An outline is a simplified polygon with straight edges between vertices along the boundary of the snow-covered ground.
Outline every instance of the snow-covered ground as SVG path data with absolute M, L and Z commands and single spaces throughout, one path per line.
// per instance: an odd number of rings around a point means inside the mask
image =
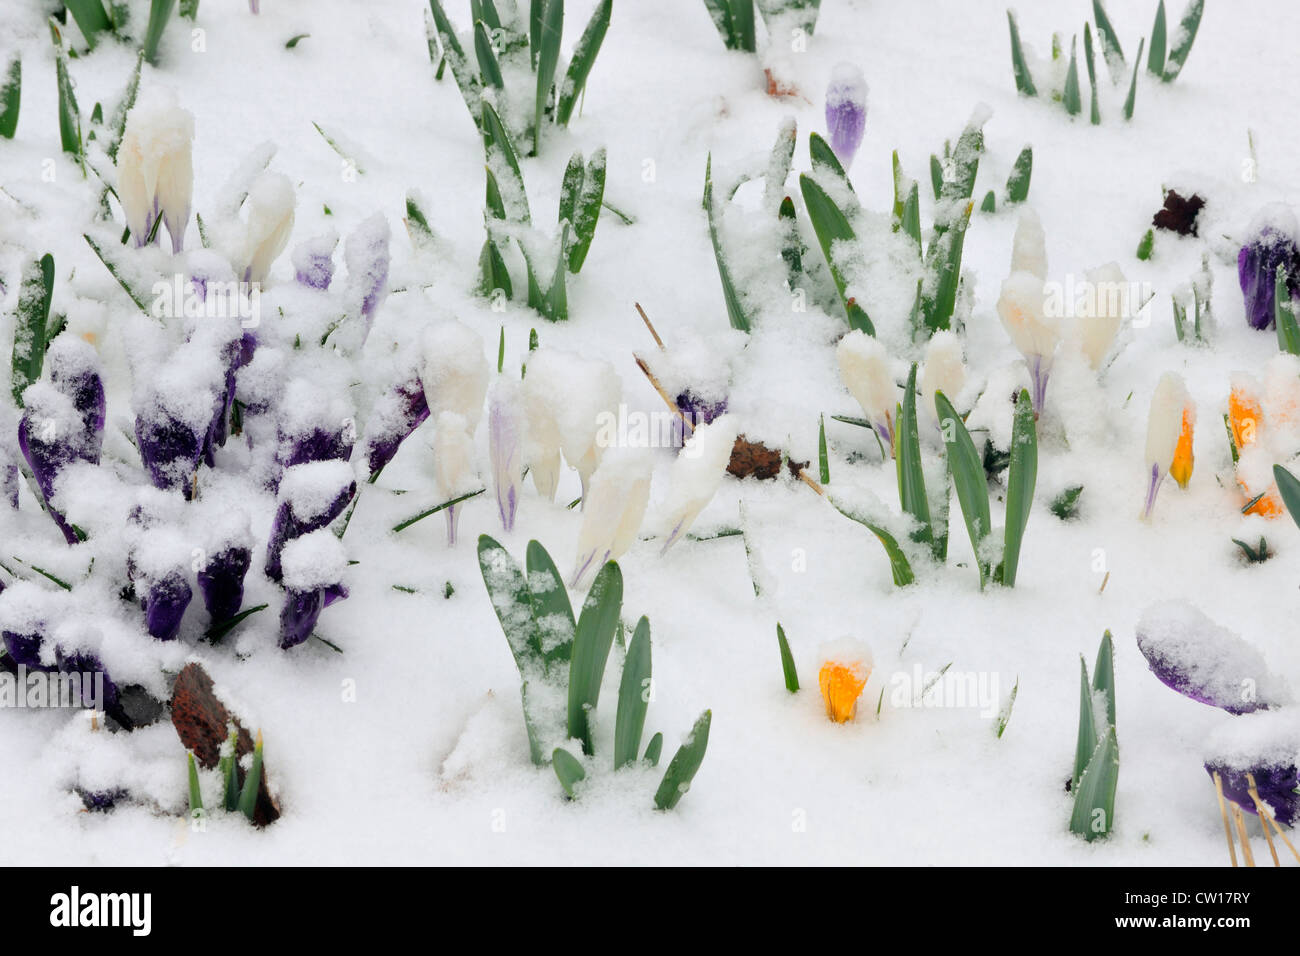
M 202 0 L 196 23 L 174 17 L 141 88 L 168 87 L 194 118 L 194 211 L 214 223 L 228 182 L 266 140 L 297 195 L 292 247 L 332 229 L 345 237 L 378 211 L 392 230 L 391 286 L 355 370 L 311 352 L 289 355 L 293 369 L 360 418 L 428 324 L 455 317 L 479 333 L 488 362 L 505 327 L 505 371 L 517 375 L 530 340 L 612 362 L 630 412 L 665 410 L 632 358 L 657 352 L 632 303 L 640 301 L 678 363 L 660 357 L 662 375 L 729 382 L 729 410 L 742 431 L 817 467 L 818 415 L 826 415 L 832 491 L 872 492 L 897 513 L 896 473 L 867 431 L 830 418 L 862 415 L 836 371 L 841 311 L 792 308 L 781 261 L 763 241 L 762 185 L 743 186 L 723 216 L 723 238 L 757 314 L 749 339 L 730 329 L 701 199 L 708 154 L 716 180 L 766 158 L 785 116 L 798 121 L 795 172 L 785 185 L 807 230 L 796 174 L 809 168 L 807 134 L 825 131 L 823 92 L 836 63 L 856 63 L 870 87 L 865 139 L 850 172 L 871 237 L 861 295 L 902 379 L 923 353 L 906 328 L 917 273 L 895 268 L 900 237 L 889 232 L 892 150 L 920 185 L 922 226 L 934 220 L 928 163 L 984 103 L 990 110 L 965 252 L 967 407 L 990 379 L 1008 391 L 1029 379 L 995 309 L 1020 212 L 1000 201 L 1010 167 L 1026 143 L 1035 151 L 1029 202 L 1045 229 L 1049 279 L 1065 284 L 1110 261 L 1156 296 L 1100 376 L 1062 353 L 1039 425 L 1039 477 L 1015 589 L 981 589 L 955 498 L 947 566 L 915 562 L 917 583 L 896 589 L 880 543 L 798 481 L 727 480 L 692 530 L 701 537 L 744 522 L 762 595 L 756 598 L 741 536 L 682 541 L 660 556 L 672 449 L 659 449 L 644 536 L 622 558 L 625 620 L 651 620 L 655 690 L 645 731 L 665 734 L 661 767 L 609 771 L 622 650 L 610 655 L 597 729 L 597 758 L 578 801 L 566 801 L 553 771 L 529 762 L 516 668 L 479 574 L 474 541 L 490 533 L 521 561 L 529 539 L 541 540 L 566 574 L 578 551 L 580 478 L 566 466 L 553 504 L 524 482 L 515 530 L 503 533 L 491 491 L 462 505 L 459 543 L 449 548 L 441 514 L 394 535 L 397 522 L 438 502 L 430 421 L 409 439 L 375 486 L 364 486 L 346 534 L 348 598 L 321 614 L 318 641 L 277 648 L 279 589 L 260 573 L 275 500 L 251 475 L 261 458 L 233 438 L 203 472 L 198 529 L 246 508 L 257 542 L 245 605 L 270 602 L 217 647 L 198 642 L 207 622 L 197 593 L 175 645 L 150 641 L 135 610 L 101 582 L 102 616 L 123 629 L 117 666 L 160 692 L 189 655 L 202 662 L 249 729 L 261 728 L 283 818 L 259 831 L 236 815 L 214 814 L 200 833 L 187 826 L 185 751 L 167 721 L 129 735 L 96 733 L 68 711 L 0 711 L 0 860 L 29 863 L 490 863 L 1225 864 L 1222 821 L 1204 764 L 1209 736 L 1236 718 L 1173 693 L 1153 678 L 1135 642 L 1135 623 L 1151 603 L 1184 598 L 1255 647 L 1282 681 L 1300 671 L 1300 648 L 1288 629 L 1300 604 L 1300 532 L 1288 518 L 1243 517 L 1222 422 L 1233 372 L 1263 376 L 1278 339 L 1246 326 L 1235 259 L 1256 211 L 1272 201 L 1300 206 L 1300 88 L 1291 80 L 1298 13 L 1288 0 L 1210 1 L 1183 75 L 1166 85 L 1141 71 L 1132 122 L 1120 116 L 1128 80 L 1113 88 L 1099 59 L 1102 123 L 1072 118 L 1056 103 L 1016 95 L 1003 4 L 989 0 L 826 0 L 805 52 L 748 54 L 725 50 L 701 0 L 618 1 L 578 115 L 521 164 L 535 221 L 550 229 L 568 156 L 608 149 L 607 200 L 636 223 L 602 214 L 584 268 L 568 282 L 569 322 L 551 324 L 517 298 L 501 311 L 475 293 L 483 234 L 484 147 L 450 73 L 435 82 L 420 0 L 264 0 L 258 16 L 237 0 Z M 147 482 L 129 440 L 140 379 L 165 372 L 166 356 L 140 356 L 156 335 L 82 238 L 122 232 L 95 220 L 101 186 L 60 151 L 48 2 L 8 0 L 0 17 L 0 61 L 21 53 L 25 80 L 17 137 L 0 141 L 0 345 L 7 353 L 22 268 L 47 251 L 57 262 L 53 310 L 95 340 L 106 372 L 108 480 L 79 484 L 71 509 L 105 541 L 119 540 L 132 488 Z M 1113 632 L 1120 767 L 1113 834 L 1090 844 L 1069 833 L 1081 653 L 1092 664 L 1104 630 Z M 1194 476 L 1185 492 L 1168 479 L 1145 523 L 1147 412 L 1158 379 L 1179 371 L 1198 409 Z M 19 512 L 0 507 L 0 555 L 80 581 L 97 538 L 70 549 L 25 487 Z M 296 285 L 288 251 L 265 282 L 262 320 L 278 343 L 319 330 L 342 310 L 348 270 L 340 265 L 332 298 Z M 869 643 L 875 662 L 855 722 L 829 722 L 816 683 L 820 645 L 849 635 Z M 85 124 L 96 101 L 109 116 L 135 64 L 135 50 L 109 41 L 69 63 Z M 688 794 L 670 814 L 651 808 L 663 766 L 703 709 L 713 710 L 707 756 Z M 1209 254 L 1217 330 L 1208 348 L 1177 343 L 1169 299 Z M 1150 262 L 1134 253 L 1162 199 L 1162 186 L 1206 197 L 1197 239 L 1159 232 Z M 986 707 L 908 707 L 907 682 L 948 665 L 987 691 Z M 1052 32 L 1081 33 L 1090 3 L 1054 0 L 1021 8 L 1020 35 L 1044 53 Z M 1109 4 L 1127 56 L 1150 31 L 1154 3 Z M 139 274 L 185 272 L 185 254 L 117 247 Z M 401 220 L 413 189 L 437 237 L 433 249 L 415 249 Z M 132 792 L 111 813 L 84 813 L 74 786 Z M 785 630 L 805 689 L 787 693 L 774 629 Z M 1069 486 L 1083 485 L 1078 519 L 1061 522 L 1047 504 Z M 1229 539 L 1264 535 L 1275 557 L 1249 566 Z M 595 4 L 571 0 L 565 12 L 565 57 Z M 475 431 L 472 466 L 490 486 L 487 421 Z M 794 96 L 768 96 L 765 63 L 795 85 Z M 448 0 L 447 11 L 467 43 L 468 4 Z M 1018 680 L 1018 695 L 1002 738 L 995 718 Z M 355 174 L 312 125 L 315 121 L 357 162 Z M 940 443 L 926 432 L 924 457 L 940 461 Z M 988 189 L 998 192 L 998 212 L 978 211 Z M 185 248 L 200 247 L 192 218 Z

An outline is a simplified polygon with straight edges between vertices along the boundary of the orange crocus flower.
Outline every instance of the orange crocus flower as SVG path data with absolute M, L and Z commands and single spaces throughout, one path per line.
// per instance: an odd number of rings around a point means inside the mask
M 860 662 L 846 662 L 828 661 L 822 665 L 819 674 L 819 684 L 825 703 L 828 717 L 837 722 L 844 723 L 854 718 L 858 699 L 871 673 L 870 667 Z
M 1180 435 L 1169 471 L 1170 475 L 1175 479 L 1181 488 L 1185 489 L 1189 482 L 1194 468 L 1193 439 L 1195 423 L 1195 407 L 1190 403 L 1184 408 Z

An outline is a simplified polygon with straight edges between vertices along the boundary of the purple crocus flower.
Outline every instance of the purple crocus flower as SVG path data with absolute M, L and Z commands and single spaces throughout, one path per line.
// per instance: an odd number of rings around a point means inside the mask
M 1194 700 L 1239 715 L 1276 707 L 1285 695 L 1268 670 L 1261 654 L 1253 647 L 1231 631 L 1217 624 L 1198 609 L 1183 601 L 1165 601 L 1149 607 L 1140 618 L 1136 631 L 1137 644 L 1156 677 L 1168 687 Z
M 676 397 L 675 402 L 685 419 L 691 423 L 692 428 L 711 422 L 727 411 L 727 402 L 726 397 L 713 401 L 702 398 L 688 388 Z M 674 442 L 677 449 L 683 447 L 689 434 L 681 417 L 677 417 L 674 423 Z
M 86 810 L 90 812 L 106 812 L 114 809 L 117 803 L 129 796 L 128 791 L 120 787 L 107 790 L 99 791 L 88 791 L 79 789 L 76 791 L 80 797 Z
M 161 489 L 180 488 L 186 500 L 192 497 L 193 481 L 203 454 L 208 431 L 206 427 L 201 430 L 162 409 L 154 409 L 148 414 L 137 414 L 135 428 L 137 446 L 152 485 Z
M 297 245 L 292 252 L 291 259 L 295 270 L 297 283 L 313 289 L 324 291 L 329 289 L 335 267 L 332 255 L 338 243 L 338 234 L 332 231 L 327 234 L 309 239 Z
M 382 213 L 376 213 L 358 226 L 345 242 L 344 258 L 348 273 L 348 286 L 350 298 L 357 303 L 366 327 L 372 322 L 375 311 L 388 293 L 390 227 Z
M 864 135 L 867 109 L 867 85 L 861 70 L 853 64 L 842 62 L 834 67 L 825 97 L 825 114 L 831 148 L 846 170 L 851 166 Z
M 157 640 L 170 641 L 177 637 L 186 610 L 192 598 L 192 591 L 184 574 L 178 569 L 147 582 L 140 604 L 146 620 L 146 631 Z
M 197 573 L 197 580 L 204 603 L 212 623 L 216 624 L 228 620 L 238 613 L 243 603 L 244 580 L 251 563 L 252 552 L 249 547 L 231 546 L 223 549 L 211 557 Z
M 107 712 L 112 712 L 118 707 L 119 693 L 117 685 L 110 677 L 103 663 L 95 653 L 79 650 L 66 650 L 61 646 L 56 646 L 57 669 L 60 673 L 81 675 L 80 685 L 81 701 L 83 706 L 99 705 L 97 709 Z M 94 699 L 97 690 L 95 683 L 102 680 L 100 700 Z
M 1238 254 L 1239 279 L 1243 294 L 1247 323 L 1256 330 L 1268 329 L 1274 325 L 1275 289 L 1279 268 L 1285 272 L 1286 286 L 1293 300 L 1300 297 L 1300 251 L 1297 247 L 1297 233 L 1296 218 L 1289 208 L 1275 203 L 1259 213 L 1250 228 L 1250 237 Z
M 82 418 L 83 427 L 81 437 L 90 456 L 86 459 L 97 463 L 102 445 L 102 435 L 105 423 L 105 396 L 98 354 L 88 342 L 70 335 L 59 335 L 50 346 L 46 360 L 54 387 L 69 398 Z
M 285 548 L 283 558 L 286 595 L 281 614 L 280 647 L 287 649 L 302 643 L 310 636 L 323 609 L 338 600 L 346 598 L 347 591 L 340 582 L 348 564 L 342 543 L 327 529 L 323 528 L 291 541 Z
M 397 452 L 402 442 L 408 437 L 431 415 L 424 388 L 418 373 L 413 372 L 377 402 L 367 423 L 367 430 L 362 453 L 372 482 Z
M 0 638 L 9 657 L 15 663 L 30 669 L 49 669 L 41 661 L 40 651 L 43 643 L 43 635 L 40 630 L 35 629 L 18 632 L 7 629 L 0 633 Z
M 49 511 L 70 545 L 78 541 L 77 535 L 61 513 L 51 505 L 58 477 L 67 466 L 78 461 L 98 464 L 102 436 L 102 417 L 99 421 L 101 429 L 87 430 L 87 414 L 77 408 L 72 398 L 60 391 L 51 383 L 42 381 L 29 386 L 24 392 L 24 412 L 18 427 L 18 442 L 21 453 L 28 463 Z
M 269 538 L 266 571 L 267 576 L 278 582 L 283 578 L 282 553 L 287 544 L 293 540 L 325 528 L 341 514 L 356 492 L 356 484 L 350 465 L 343 461 L 327 461 L 301 464 L 286 470 L 279 487 L 279 502 Z
M 1210 761 L 1205 763 L 1205 768 L 1212 778 L 1217 771 L 1221 779 L 1225 797 L 1243 809 L 1253 813 L 1258 812 L 1249 791 L 1248 773 L 1253 776 L 1259 797 L 1268 805 L 1277 821 L 1287 827 L 1293 826 L 1300 817 L 1300 773 L 1295 762 L 1266 762 L 1250 767 L 1234 767 L 1223 761 Z

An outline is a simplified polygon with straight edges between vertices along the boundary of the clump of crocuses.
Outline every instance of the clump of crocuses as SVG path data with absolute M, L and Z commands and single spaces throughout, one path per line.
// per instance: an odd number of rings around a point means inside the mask
M 1285 274 L 1285 286 L 1292 299 L 1300 298 L 1300 252 L 1296 216 L 1290 208 L 1282 204 L 1272 204 L 1261 211 L 1250 226 L 1249 236 L 1238 255 L 1238 269 L 1247 322 L 1255 330 L 1269 329 L 1274 325 L 1275 293 L 1279 270 Z

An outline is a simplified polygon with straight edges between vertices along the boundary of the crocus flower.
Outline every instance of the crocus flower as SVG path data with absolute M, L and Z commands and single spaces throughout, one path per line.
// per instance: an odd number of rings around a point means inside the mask
M 503 529 L 508 532 L 513 529 L 518 503 L 519 487 L 522 481 L 523 427 L 524 423 L 521 388 L 513 379 L 499 377 L 491 388 L 489 402 L 489 452 L 492 469 L 493 485 Z
M 1153 673 L 1165 685 L 1190 699 L 1239 715 L 1278 706 L 1286 693 L 1271 675 L 1261 654 L 1238 635 L 1215 622 L 1198 609 L 1184 601 L 1164 601 L 1147 608 L 1139 619 L 1136 630 L 1137 643 Z
M 166 90 L 151 87 L 143 91 L 127 116 L 117 159 L 118 180 L 117 191 L 132 236 L 137 247 L 145 244 L 160 214 L 169 233 L 174 254 L 182 251 L 185 231 L 190 212 L 193 181 L 192 148 L 194 121 L 191 114 L 178 106 L 174 94 Z
M 281 413 L 277 428 L 277 460 L 283 468 L 310 462 L 349 459 L 356 439 L 354 424 L 345 405 L 333 398 L 325 389 L 305 379 L 299 378 L 289 382 L 279 406 Z
M 328 290 L 334 271 L 333 253 L 338 243 L 338 233 L 332 231 L 300 243 L 294 248 L 291 258 L 296 273 L 295 277 L 298 284 L 322 291 Z
M 1013 239 L 1010 273 L 1028 272 L 1045 281 L 1047 276 L 1047 259 L 1044 230 L 1038 215 L 1030 208 L 1026 207 L 1021 211 Z
M 898 387 L 890 371 L 889 358 L 883 344 L 860 330 L 853 330 L 840 339 L 837 349 L 837 357 L 841 378 L 886 446 L 892 449 L 895 423 L 893 417 L 898 401 Z
M 1191 465 L 1190 459 L 1191 431 L 1195 421 L 1195 408 L 1181 376 L 1174 372 L 1166 372 L 1159 381 L 1153 394 L 1150 407 L 1146 445 L 1146 467 L 1150 477 L 1143 518 L 1150 517 L 1160 485 L 1173 466 L 1185 432 L 1187 452 L 1186 473 L 1190 477 Z
M 1239 279 L 1243 294 L 1247 322 L 1253 328 L 1259 330 L 1271 328 L 1274 323 L 1275 291 L 1278 270 L 1283 269 L 1286 275 L 1286 287 L 1293 300 L 1300 297 L 1300 250 L 1297 246 L 1297 226 L 1295 214 L 1286 205 L 1274 204 L 1267 207 L 1257 215 L 1249 230 L 1249 238 L 1240 251 L 1238 258 Z
M 86 416 L 76 407 L 74 400 L 47 381 L 35 382 L 24 391 L 24 411 L 18 427 L 18 443 L 21 453 L 28 463 L 50 514 L 70 544 L 77 543 L 77 536 L 60 511 L 52 505 L 57 479 L 66 467 L 78 460 L 98 464 L 102 434 L 101 430 L 86 430 Z
M 451 320 L 434 324 L 426 332 L 422 340 L 423 360 L 421 378 L 429 410 L 435 418 L 443 412 L 451 412 L 463 417 L 468 434 L 473 435 L 481 418 L 490 372 L 482 338 L 478 333 L 458 321 Z M 530 374 L 534 370 L 530 361 Z
M 1003 282 L 997 307 L 1004 326 L 1013 343 L 1025 358 L 1033 385 L 1032 396 L 1035 415 L 1040 414 L 1044 405 L 1047 385 L 1057 346 L 1060 338 L 1059 317 L 1048 315 L 1045 308 L 1044 280 L 1033 272 L 1019 271 L 1013 273 Z
M 1196 416 L 1195 405 L 1189 402 L 1184 408 L 1179 438 L 1169 470 L 1170 474 L 1182 489 L 1186 490 L 1194 468 L 1193 438 Z
M 59 643 L 56 647 L 56 668 L 60 673 L 81 675 L 79 685 L 81 696 L 80 703 L 84 706 L 99 705 L 98 709 L 110 713 L 116 710 L 119 700 L 119 691 L 117 685 L 110 676 L 99 656 L 91 652 L 77 649 L 67 649 Z M 102 675 L 101 695 L 98 701 L 94 700 L 96 675 Z
M 1222 783 L 1225 797 L 1247 812 L 1257 813 L 1257 808 L 1251 795 L 1248 774 L 1254 779 L 1256 792 L 1282 826 L 1293 827 L 1300 817 L 1300 770 L 1295 761 L 1288 762 L 1267 756 L 1248 766 L 1234 766 L 1224 761 L 1208 761 L 1203 765 L 1211 778 L 1218 772 Z
M 967 371 L 963 361 L 961 341 L 951 330 L 941 330 L 932 336 L 925 352 L 924 362 L 918 377 L 926 408 L 935 422 L 939 422 L 939 416 L 935 403 L 935 395 L 941 391 L 950 401 L 956 401 L 966 383 Z
M 402 442 L 431 415 L 424 388 L 418 373 L 412 372 L 377 401 L 366 424 L 367 431 L 363 444 L 362 454 L 372 481 L 397 452 Z
M 0 632 L 0 638 L 8 655 L 15 663 L 31 669 L 49 669 L 42 663 L 40 653 L 43 642 L 43 634 L 40 630 L 19 631 L 6 629 Z
M 689 422 L 695 427 L 712 422 L 727 411 L 728 404 L 725 397 L 713 400 L 702 397 L 688 387 L 677 395 L 674 401 L 682 415 L 675 420 L 673 435 L 676 447 L 683 447 L 689 434 L 685 422 Z
M 850 167 L 864 135 L 867 109 L 867 84 L 861 70 L 851 63 L 841 62 L 833 68 L 825 99 L 825 116 L 832 150 L 846 169 Z
M 821 651 L 822 662 L 819 671 L 819 684 L 829 719 L 843 724 L 856 716 L 857 702 L 872 672 L 873 660 L 869 647 L 864 643 L 848 637 L 824 646 Z
M 351 466 L 346 461 L 333 460 L 299 464 L 288 468 L 281 479 L 278 492 L 279 501 L 270 534 L 265 572 L 273 580 L 281 581 L 283 551 L 291 541 L 325 528 L 340 515 L 357 490 Z
M 437 416 L 433 447 L 433 460 L 436 488 L 444 501 L 458 497 L 472 490 L 471 486 L 474 481 L 472 464 L 473 445 L 465 419 L 454 412 L 446 411 Z M 451 505 L 445 509 L 448 545 L 455 545 L 460 511 L 460 505 Z
M 282 174 L 265 171 L 253 182 L 247 198 L 248 216 L 231 265 L 242 281 L 261 284 L 265 281 L 273 262 L 285 248 L 293 227 L 295 199 L 292 186 L 288 178 Z
M 194 480 L 203 454 L 211 423 L 207 417 L 197 423 L 180 408 L 169 407 L 165 394 L 154 391 L 137 409 L 135 429 L 137 447 L 152 484 L 159 489 L 180 488 L 186 500 L 192 497 Z
M 1094 370 L 1100 370 L 1109 353 L 1123 321 L 1129 314 L 1130 306 L 1128 284 L 1118 264 L 1112 262 L 1098 268 L 1086 272 L 1086 279 L 1094 293 L 1095 303 L 1088 313 L 1078 317 L 1078 334 L 1080 350 Z
M 570 583 L 570 587 L 579 587 L 589 572 L 597 570 L 608 561 L 617 560 L 635 541 L 649 500 L 650 484 L 650 464 L 641 450 L 619 449 L 617 453 L 607 454 L 592 476 L 587 491 L 574 571 Z
M 553 494 L 558 475 L 557 446 L 568 464 L 579 473 L 585 501 L 588 484 L 610 441 L 603 433 L 609 424 L 617 420 L 616 410 L 621 397 L 621 382 L 612 365 L 607 361 L 586 359 L 576 354 L 542 347 L 532 354 L 523 387 L 529 438 L 526 460 L 530 470 L 537 468 L 535 479 L 540 494 Z
M 146 631 L 156 639 L 169 642 L 177 637 L 186 610 L 192 598 L 192 590 L 183 572 L 177 569 L 159 577 L 147 581 L 142 590 L 141 607 L 145 614 Z
M 731 418 L 724 416 L 711 423 L 699 425 L 673 463 L 671 471 L 667 527 L 668 531 L 661 553 L 666 551 L 685 534 L 700 513 L 713 498 L 725 475 L 737 435 L 737 426 Z
M 71 399 L 74 407 L 81 416 L 83 425 L 81 434 L 90 456 L 87 460 L 98 463 L 105 420 L 105 398 L 98 354 L 90 344 L 79 338 L 68 335 L 60 335 L 50 344 L 46 358 L 46 364 L 50 371 L 50 379 L 55 388 Z
M 211 621 L 215 624 L 228 620 L 240 610 L 243 602 L 244 580 L 251 563 L 252 550 L 246 546 L 227 547 L 212 555 L 197 573 L 198 585 Z
M 284 583 L 287 592 L 280 620 L 280 646 L 285 649 L 301 644 L 309 638 L 324 607 L 348 595 L 340 583 L 347 566 L 347 558 L 342 544 L 336 536 L 325 527 L 288 542 L 283 553 Z
M 375 213 L 356 228 L 347 238 L 344 250 L 344 258 L 348 273 L 347 283 L 351 300 L 355 303 L 367 327 L 372 322 L 375 311 L 388 293 L 390 227 L 382 213 Z
M 1235 446 L 1240 451 L 1254 444 L 1258 439 L 1264 420 L 1263 410 L 1259 396 L 1259 385 L 1253 378 L 1243 375 L 1234 375 L 1228 403 L 1229 423 Z

